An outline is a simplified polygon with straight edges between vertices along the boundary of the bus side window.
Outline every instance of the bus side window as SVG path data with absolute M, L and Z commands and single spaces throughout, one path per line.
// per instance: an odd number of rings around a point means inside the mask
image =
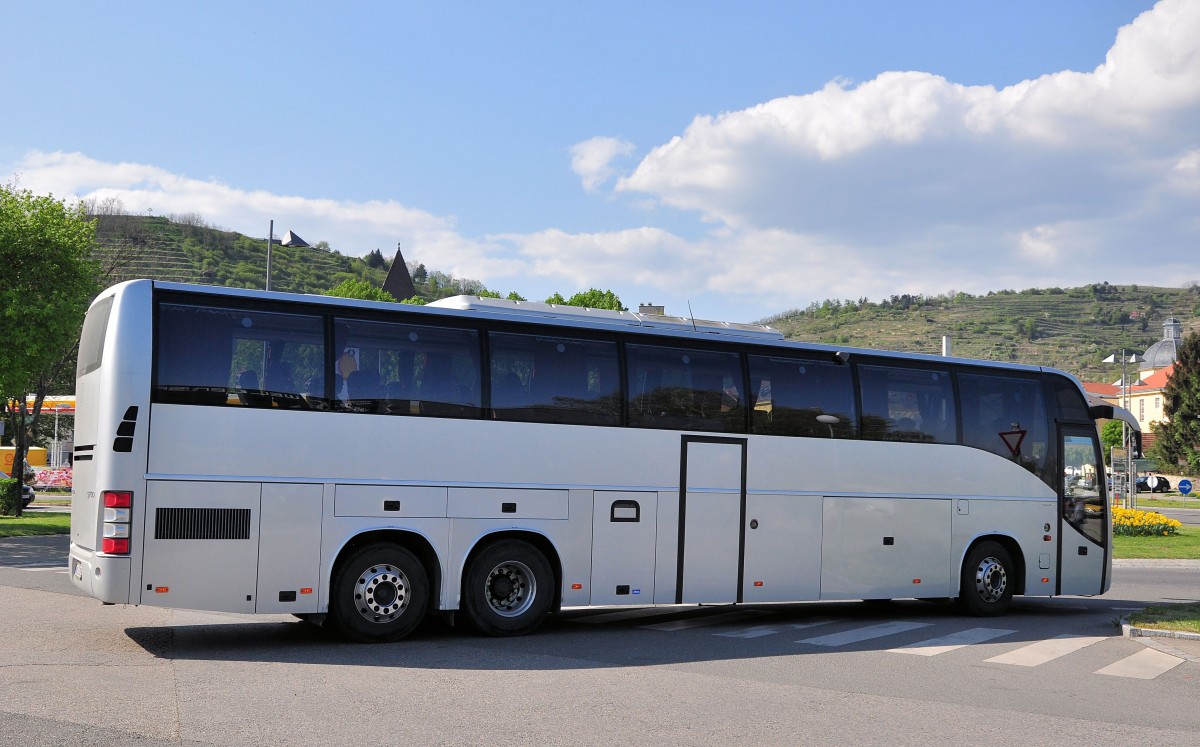
M 740 356 L 736 353 L 627 344 L 628 377 L 631 392 L 628 404 L 629 426 L 717 432 L 743 432 L 745 420 Z
M 752 409 L 752 428 L 755 433 L 823 438 L 854 438 L 857 434 L 857 419 L 854 412 L 854 393 L 851 372 L 847 366 L 828 362 L 799 359 L 749 356 L 752 390 L 758 393 Z
M 863 421 L 863 437 L 868 439 L 936 443 L 956 443 L 957 419 L 952 382 L 948 372 L 930 369 L 871 365 L 858 365 L 861 389 Z
M 963 444 L 985 450 L 1019 463 L 1056 489 L 1054 476 L 1048 468 L 1049 445 L 1049 424 L 1041 380 L 1036 379 L 964 373 L 957 374 L 962 411 Z

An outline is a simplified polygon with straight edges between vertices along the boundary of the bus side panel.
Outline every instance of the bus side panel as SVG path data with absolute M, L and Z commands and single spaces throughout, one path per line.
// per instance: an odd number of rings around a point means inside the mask
M 259 613 L 317 613 L 321 586 L 320 572 L 323 496 L 323 486 L 319 484 L 297 484 L 267 483 L 262 485 L 261 504 L 261 531 L 255 611 Z
M 749 603 L 817 600 L 821 597 L 822 501 L 821 496 L 799 495 L 750 494 L 747 498 L 746 532 L 743 601 Z
M 680 561 L 679 552 L 679 491 L 658 491 L 658 509 L 657 532 L 655 543 L 655 567 L 654 604 L 674 604 L 676 600 L 677 586 L 677 575 Z
M 158 481 L 147 482 L 143 567 L 141 603 L 154 606 L 246 613 L 254 613 L 257 584 L 261 490 L 261 483 Z
M 1054 534 L 1045 530 L 1046 526 L 1055 527 L 1056 503 L 1018 498 L 1004 499 L 960 498 L 955 500 L 953 539 L 954 555 L 952 597 L 959 594 L 959 573 L 967 551 L 974 539 L 985 536 L 1004 536 L 1015 540 L 1021 549 L 1025 568 L 1024 595 L 1053 595 L 1056 570 L 1055 543 L 1043 539 Z
M 561 573 L 561 597 L 563 606 L 588 605 L 591 547 L 592 490 L 449 488 L 449 548 L 447 556 L 445 581 L 442 588 L 441 609 L 454 610 L 460 607 L 462 582 L 469 556 L 476 547 L 488 541 L 488 536 L 499 533 L 515 533 L 540 536 L 549 541 L 558 557 Z M 555 565 L 554 558 L 547 558 L 551 565 Z M 579 583 L 580 589 L 570 588 Z
M 657 492 L 595 491 L 594 496 L 590 605 L 646 605 L 652 603 L 654 595 L 655 541 L 657 529 Z
M 950 555 L 952 501 L 948 499 L 921 498 L 913 499 L 828 496 L 823 499 L 824 535 L 821 570 L 821 599 L 842 599 L 930 597 L 950 597 L 951 581 L 946 572 L 946 560 Z

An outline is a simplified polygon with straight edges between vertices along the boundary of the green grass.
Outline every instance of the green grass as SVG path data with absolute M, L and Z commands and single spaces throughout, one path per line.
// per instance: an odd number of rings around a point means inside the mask
M 70 512 L 56 513 L 47 513 L 43 512 L 31 513 L 26 512 L 20 517 L 0 516 L 0 538 L 9 537 L 63 534 L 70 532 Z
M 1196 633 L 1200 633 L 1200 603 L 1188 603 L 1171 605 L 1154 605 L 1130 616 L 1129 620 L 1132 625 L 1143 628 L 1182 631 Z
M 1117 536 L 1113 538 L 1113 553 L 1115 558 L 1136 559 L 1200 559 L 1200 527 L 1185 525 L 1179 528 L 1177 536 L 1158 536 L 1141 537 L 1129 536 Z
M 1154 509 L 1165 508 L 1189 508 L 1200 509 L 1200 498 L 1194 497 L 1185 498 L 1177 494 L 1176 495 L 1164 498 L 1144 498 L 1139 496 L 1136 502 L 1138 508 Z

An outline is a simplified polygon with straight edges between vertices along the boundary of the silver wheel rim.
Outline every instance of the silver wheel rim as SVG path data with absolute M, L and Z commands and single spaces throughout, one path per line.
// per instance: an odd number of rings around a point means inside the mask
M 410 583 L 406 575 L 392 564 L 377 564 L 364 570 L 357 579 L 354 589 L 354 601 L 356 609 L 365 620 L 375 623 L 388 623 L 400 616 L 408 606 L 410 601 Z
M 975 584 L 978 595 L 984 602 L 993 603 L 999 601 L 1004 595 L 1007 584 L 1007 573 L 1002 563 L 994 557 L 988 556 L 981 561 L 975 573 Z
M 514 618 L 523 614 L 532 606 L 537 594 L 537 582 L 532 570 L 526 565 L 518 561 L 508 561 L 496 565 L 489 573 L 484 583 L 484 594 L 487 604 L 497 615 L 507 618 Z

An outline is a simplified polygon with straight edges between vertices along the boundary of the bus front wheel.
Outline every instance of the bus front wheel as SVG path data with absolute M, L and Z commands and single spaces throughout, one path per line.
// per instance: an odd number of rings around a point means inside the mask
M 429 602 L 428 581 L 426 571 L 418 559 L 404 547 L 386 543 L 378 543 L 365 546 L 355 551 L 338 565 L 331 588 L 330 611 L 337 629 L 347 637 L 366 642 L 387 642 L 399 640 L 409 634 L 424 618 Z
M 482 550 L 472 561 L 464 577 L 463 592 L 463 610 L 470 625 L 483 634 L 495 636 L 526 635 L 540 625 L 550 612 L 553 600 L 553 573 L 544 555 L 530 544 L 517 540 L 503 540 Z
M 968 554 L 962 569 L 959 601 L 964 610 L 971 615 L 983 617 L 1000 615 L 1006 611 L 1011 602 L 1016 581 L 1012 559 L 1007 549 L 995 541 L 984 541 L 974 546 Z

